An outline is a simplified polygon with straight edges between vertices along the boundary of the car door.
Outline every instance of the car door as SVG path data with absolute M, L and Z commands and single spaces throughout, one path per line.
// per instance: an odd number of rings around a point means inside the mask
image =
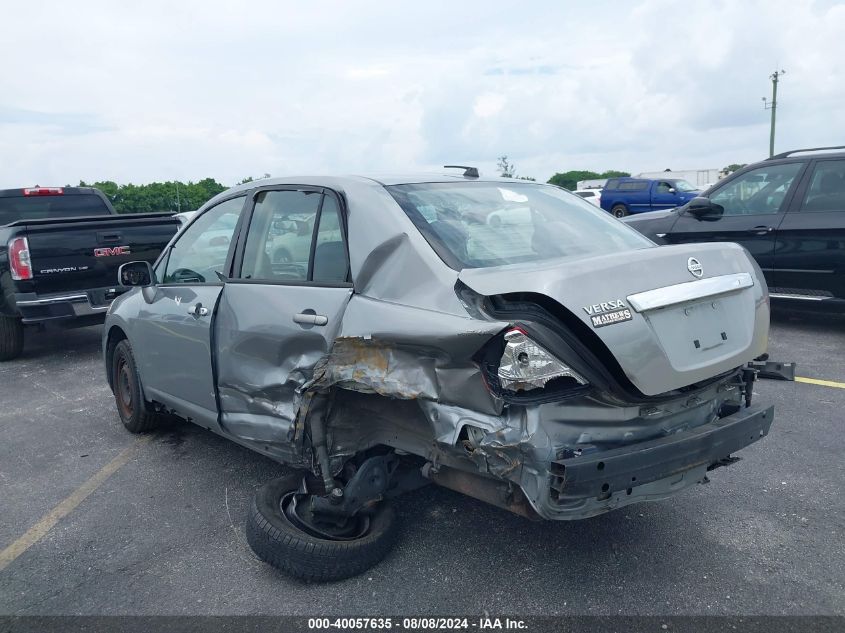
M 652 205 L 651 203 L 652 210 L 662 210 L 674 208 L 679 206 L 677 194 L 673 183 L 669 181 L 654 181 L 651 186 Z
M 215 322 L 215 352 L 222 431 L 240 442 L 281 459 L 292 457 L 296 417 L 301 398 L 301 387 L 314 377 L 315 364 L 325 358 L 339 330 L 343 313 L 352 293 L 341 198 L 334 192 L 322 187 L 265 187 L 257 191 L 235 257 L 235 274 L 224 286 Z M 273 257 L 284 244 L 286 257 Z M 302 226 L 312 227 L 311 234 L 303 235 Z
M 146 293 L 147 299 L 136 323 L 133 346 L 137 351 L 142 380 L 147 397 L 164 403 L 191 419 L 211 428 L 216 427 L 217 411 L 210 349 L 212 320 L 221 290 L 236 228 L 246 197 L 241 195 L 222 202 L 206 210 L 184 230 L 156 265 L 157 285 Z
M 784 294 L 808 300 L 822 300 L 826 297 L 845 299 L 845 159 L 840 158 L 814 160 L 778 230 L 774 259 L 775 270 L 773 295 Z
M 709 194 L 710 200 L 723 208 L 723 213 L 718 216 L 697 217 L 685 211 L 680 212 L 677 220 L 663 239 L 668 243 L 727 241 L 739 243 L 747 249 L 759 264 L 770 286 L 774 281 L 774 250 L 776 231 L 784 216 L 783 211 L 791 199 L 804 167 L 803 161 L 765 165 L 740 174 Z

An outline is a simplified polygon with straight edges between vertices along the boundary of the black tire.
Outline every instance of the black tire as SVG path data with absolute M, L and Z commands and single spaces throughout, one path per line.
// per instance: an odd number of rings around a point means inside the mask
M 0 316 L 0 361 L 5 361 L 12 360 L 20 356 L 23 350 L 24 339 L 23 326 L 22 321 L 17 317 Z
M 127 340 L 122 340 L 116 345 L 112 358 L 112 387 L 120 419 L 126 429 L 133 433 L 142 433 L 158 428 L 162 422 L 162 416 L 150 410 L 143 398 L 138 372 L 130 344 Z
M 293 523 L 281 509 L 282 498 L 297 490 L 302 480 L 302 474 L 295 474 L 269 481 L 256 491 L 252 501 L 246 526 L 247 541 L 260 559 L 290 575 L 306 581 L 319 582 L 338 580 L 354 576 L 367 570 L 383 559 L 394 545 L 398 532 L 398 521 L 392 507 L 386 502 L 380 502 L 373 514 L 369 515 L 369 525 L 362 535 L 350 540 L 332 540 L 315 536 Z
M 620 218 L 624 217 L 629 215 L 628 209 L 623 204 L 617 204 L 612 207 L 611 212 L 615 217 Z

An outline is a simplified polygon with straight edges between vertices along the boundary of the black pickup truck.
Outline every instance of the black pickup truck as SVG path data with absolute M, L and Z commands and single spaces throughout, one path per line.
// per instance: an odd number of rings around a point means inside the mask
M 118 215 L 103 193 L 93 188 L 34 187 L 25 189 L 0 190 L 0 361 L 11 360 L 22 353 L 25 326 L 53 323 L 67 328 L 101 323 L 111 302 L 122 290 L 116 283 L 118 266 L 128 261 L 143 260 L 153 262 L 178 229 L 178 220 L 168 213 Z

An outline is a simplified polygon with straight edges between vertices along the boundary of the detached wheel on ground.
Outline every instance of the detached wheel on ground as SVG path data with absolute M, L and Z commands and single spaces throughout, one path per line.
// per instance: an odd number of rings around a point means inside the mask
M 258 489 L 252 501 L 246 527 L 247 539 L 252 549 L 260 559 L 288 574 L 303 580 L 320 582 L 344 579 L 362 573 L 383 559 L 394 545 L 398 531 L 398 522 L 392 507 L 382 500 L 371 514 L 360 514 L 337 523 L 316 520 L 309 510 L 308 495 L 299 493 L 303 474 L 295 474 L 270 481 Z
M 116 345 L 112 359 L 112 387 L 119 415 L 125 428 L 133 433 L 140 433 L 152 430 L 160 426 L 162 422 L 162 416 L 148 409 L 148 405 L 143 400 L 139 376 L 130 344 L 127 340 L 122 340 Z
M 15 359 L 22 353 L 24 341 L 23 325 L 20 319 L 15 317 L 0 316 L 0 361 L 6 361 Z
M 611 212 L 615 217 L 620 218 L 627 216 L 629 213 L 627 208 L 623 205 L 619 204 L 612 207 Z

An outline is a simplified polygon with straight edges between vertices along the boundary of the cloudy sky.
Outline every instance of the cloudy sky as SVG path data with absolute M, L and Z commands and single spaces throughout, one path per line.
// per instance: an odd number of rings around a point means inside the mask
M 475 165 L 494 173 L 497 155 L 507 154 L 520 174 L 544 180 L 557 171 L 576 169 L 646 171 L 662 169 L 708 168 L 761 159 L 768 154 L 769 113 L 762 110 L 761 96 L 771 96 L 770 74 L 777 68 L 787 69 L 779 90 L 777 149 L 845 143 L 845 3 L 826 0 L 578 2 L 451 1 L 381 2 L 228 2 L 183 0 L 131 2 L 4 0 L 0 64 L 0 188 L 110 180 L 122 183 L 212 177 L 231 184 L 247 176 L 430 169 L 452 163 Z

